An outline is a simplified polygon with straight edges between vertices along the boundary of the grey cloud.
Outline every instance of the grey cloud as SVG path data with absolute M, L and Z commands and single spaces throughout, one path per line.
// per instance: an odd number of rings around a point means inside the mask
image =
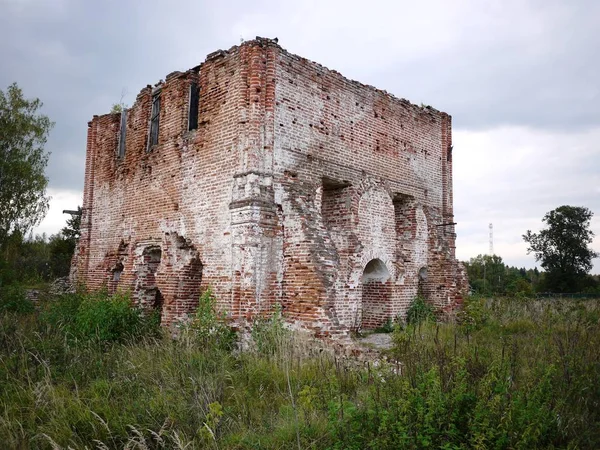
M 475 132 L 455 131 L 454 182 L 455 217 L 458 223 L 457 230 L 458 238 L 457 247 L 460 257 L 466 259 L 479 253 L 487 253 L 488 231 L 490 221 L 494 224 L 497 253 L 511 264 L 533 267 L 534 259 L 525 255 L 526 247 L 521 237 L 527 230 L 538 231 L 542 225 L 541 219 L 545 213 L 561 205 L 585 206 L 595 213 L 591 228 L 598 237 L 593 247 L 600 252 L 600 197 L 597 190 L 600 182 L 600 149 L 597 144 L 600 134 L 600 126 L 591 131 L 569 132 L 551 132 L 514 127 Z M 595 273 L 600 272 L 600 260 L 596 260 Z
M 487 250 L 487 222 L 497 223 L 499 242 L 517 244 L 526 222 L 533 228 L 545 212 L 563 203 L 586 205 L 600 215 L 599 195 L 591 187 L 600 185 L 596 134 L 585 134 L 600 126 L 600 37 L 600 3 L 594 0 L 565 1 L 509 0 L 498 2 L 426 0 L 418 2 L 377 2 L 327 1 L 279 2 L 264 0 L 250 3 L 239 0 L 226 2 L 109 1 L 94 3 L 71 0 L 4 0 L 0 22 L 1 89 L 16 80 L 28 95 L 43 99 L 46 113 L 57 123 L 47 146 L 52 153 L 47 173 L 52 188 L 82 190 L 87 122 L 95 114 L 105 113 L 126 88 L 125 103 L 132 103 L 140 89 L 173 71 L 190 68 L 202 61 L 208 53 L 257 36 L 279 37 L 280 44 L 290 51 L 312 59 L 351 78 L 370 84 L 417 103 L 430 104 L 453 115 L 456 137 L 455 202 L 460 242 L 483 242 L 482 250 Z M 464 141 L 457 135 L 462 129 L 490 133 L 493 139 L 482 142 Z M 506 166 L 497 160 L 498 153 L 521 163 Z M 476 168 L 471 166 L 478 154 L 482 155 Z M 525 142 L 534 147 L 529 155 Z
M 377 84 L 386 84 L 386 79 L 393 79 L 394 73 L 403 74 L 392 82 L 392 90 L 452 113 L 455 127 L 481 129 L 504 125 L 522 125 L 547 129 L 578 130 L 597 125 L 600 114 L 600 61 L 597 57 L 600 52 L 600 3 L 594 3 L 574 2 L 568 15 L 548 18 L 549 22 L 540 33 L 522 36 L 519 40 L 509 39 L 509 33 L 519 33 L 508 25 L 498 39 L 481 45 L 476 34 L 463 36 L 463 44 L 452 51 L 404 64 L 400 60 L 396 66 L 376 78 Z
M 161 24 L 167 18 L 161 14 L 167 5 L 144 8 L 138 6 L 128 7 L 114 1 L 93 5 L 77 1 L 64 2 L 64 7 L 54 13 L 49 3 L 30 1 L 28 6 L 16 2 L 8 4 L 8 13 L 0 18 L 0 57 L 9 63 L 0 74 L 0 85 L 3 90 L 10 82 L 17 81 L 27 96 L 40 98 L 44 103 L 44 112 L 57 124 L 51 133 L 47 148 L 52 153 L 47 171 L 51 188 L 82 189 L 87 123 L 94 115 L 108 112 L 112 104 L 118 102 L 124 89 L 127 93 L 124 101 L 131 103 L 141 88 L 162 78 L 170 71 L 181 68 L 173 50 L 178 49 L 165 39 L 168 27 Z M 212 27 L 208 20 L 200 15 L 193 20 L 197 28 L 189 30 L 195 41 L 207 43 L 198 46 L 197 62 L 201 61 L 208 52 L 212 51 L 209 39 L 202 38 L 210 35 Z M 190 44 L 189 39 L 181 45 Z

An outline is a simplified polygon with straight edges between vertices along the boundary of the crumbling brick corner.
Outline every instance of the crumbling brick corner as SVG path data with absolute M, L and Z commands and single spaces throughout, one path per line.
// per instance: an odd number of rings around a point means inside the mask
M 129 290 L 140 307 L 160 310 L 164 324 L 172 323 L 195 311 L 200 293 L 210 286 L 230 320 L 243 324 L 270 313 L 278 303 L 288 323 L 323 336 L 336 336 L 357 328 L 374 328 L 404 313 L 414 297 L 420 293 L 440 311 L 450 311 L 460 304 L 467 287 L 464 269 L 456 260 L 452 188 L 452 117 L 429 106 L 423 107 L 346 78 L 336 72 L 285 51 L 275 40 L 259 38 L 209 55 L 203 63 L 185 72 L 174 72 L 155 85 L 143 88 L 132 107 L 122 113 L 94 116 L 88 127 L 82 231 L 72 272 L 91 289 L 106 286 L 110 291 Z

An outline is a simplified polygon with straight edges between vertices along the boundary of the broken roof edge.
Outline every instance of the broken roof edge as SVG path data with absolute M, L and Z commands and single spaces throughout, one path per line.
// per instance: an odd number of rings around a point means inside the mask
M 233 46 L 227 50 L 218 50 L 207 55 L 205 63 L 228 55 L 237 52 L 240 47 L 258 45 L 262 47 L 268 46 L 275 47 L 289 56 L 298 60 L 307 62 L 321 70 L 335 75 L 345 80 L 350 83 L 387 97 L 392 101 L 399 102 L 407 106 L 414 108 L 422 113 L 428 113 L 447 117 L 451 119 L 451 115 L 445 112 L 439 110 L 429 105 L 418 105 L 404 98 L 398 97 L 387 91 L 376 87 L 372 85 L 366 84 L 345 76 L 337 70 L 328 68 L 322 64 L 291 52 L 282 47 L 278 42 L 278 38 L 268 38 L 257 36 L 252 40 L 245 41 L 238 45 Z
M 238 45 L 235 45 L 226 50 L 219 49 L 208 54 L 203 62 L 184 71 L 174 71 L 168 74 L 164 79 L 166 81 L 187 76 L 191 74 L 197 74 L 203 65 L 208 62 L 212 62 L 217 60 L 237 53 L 241 47 L 247 47 L 255 46 L 266 47 L 274 47 L 290 57 L 300 61 L 309 63 L 323 72 L 332 74 L 341 78 L 351 84 L 353 84 L 370 91 L 384 96 L 395 102 L 398 102 L 406 106 L 410 107 L 423 114 L 437 115 L 451 119 L 451 115 L 445 112 L 439 110 L 429 105 L 418 105 L 404 98 L 398 97 L 387 91 L 365 83 L 346 77 L 341 73 L 335 69 L 331 69 L 317 62 L 290 52 L 279 45 L 278 38 L 267 38 L 258 36 L 254 39 L 245 41 Z M 148 85 L 138 92 L 134 104 L 143 96 L 151 92 L 152 86 Z M 156 85 L 163 83 L 162 78 Z

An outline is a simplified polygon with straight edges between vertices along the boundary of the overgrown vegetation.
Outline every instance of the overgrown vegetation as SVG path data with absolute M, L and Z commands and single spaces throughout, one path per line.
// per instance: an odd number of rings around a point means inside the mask
M 63 331 L 67 339 L 92 342 L 105 345 L 112 343 L 124 342 L 134 338 L 158 333 L 159 318 L 156 313 L 146 316 L 142 314 L 140 310 L 131 306 L 131 301 L 128 296 L 120 294 L 109 296 L 103 292 L 83 296 L 76 294 L 66 294 L 47 304 L 43 310 L 41 320 L 50 326 L 59 328 Z
M 406 318 L 406 323 L 414 325 L 418 325 L 426 321 L 435 321 L 435 316 L 433 308 L 430 304 L 426 302 L 422 296 L 417 296 L 413 301 L 407 311 Z
M 395 330 L 388 362 L 364 365 L 314 349 L 314 344 L 285 330 L 279 311 L 270 319 L 258 320 L 245 351 L 234 349 L 231 332 L 213 311 L 213 296 L 204 294 L 198 313 L 190 325 L 179 328 L 177 340 L 163 334 L 155 322 L 138 314 L 125 297 L 108 298 L 105 294 L 69 295 L 42 301 L 37 310 L 22 306 L 23 296 L 2 295 L 0 314 L 0 438 L 6 448 L 218 448 L 222 449 L 289 448 L 372 449 L 421 448 L 600 448 L 600 353 L 600 310 L 594 301 L 501 299 L 497 300 L 470 299 L 456 324 L 440 324 L 426 314 Z M 422 311 L 425 307 L 416 302 L 411 311 Z
M 197 311 L 188 325 L 188 337 L 192 336 L 200 346 L 211 346 L 223 350 L 230 350 L 234 349 L 236 336 L 232 329 L 227 326 L 226 315 L 217 313 L 215 306 L 216 300 L 209 288 L 200 297 Z
M 81 215 L 74 215 L 66 221 L 66 225 L 59 232 L 48 237 L 44 234 L 25 238 L 21 232 L 17 230 L 11 233 L 0 247 L 0 287 L 17 283 L 29 287 L 42 285 L 59 277 L 63 277 L 69 274 L 71 261 L 80 231 Z M 78 207 L 78 212 L 81 213 L 81 207 Z

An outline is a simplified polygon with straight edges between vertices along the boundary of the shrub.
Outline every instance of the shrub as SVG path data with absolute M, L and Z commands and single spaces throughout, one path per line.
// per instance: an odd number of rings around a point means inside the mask
M 376 333 L 392 333 L 394 330 L 394 322 L 395 321 L 390 318 L 388 318 L 381 326 L 377 327 L 374 331 Z
M 458 317 L 463 330 L 468 333 L 481 329 L 489 320 L 490 316 L 489 311 L 486 307 L 484 298 L 477 296 L 471 296 L 466 299 L 463 305 L 463 309 L 459 312 Z
M 203 346 L 207 347 L 214 346 L 221 349 L 229 349 L 233 348 L 235 341 L 235 333 L 226 323 L 226 318 L 225 314 L 219 314 L 216 310 L 216 300 L 210 288 L 201 294 L 197 311 L 188 327 Z
M 103 291 L 84 295 L 78 294 L 66 294 L 62 295 L 46 305 L 41 316 L 42 322 L 63 330 L 70 337 L 82 340 L 100 343 L 123 342 L 129 338 L 144 335 L 148 336 L 157 334 L 159 327 L 159 319 L 156 314 L 143 315 L 141 310 L 133 305 L 127 295 L 119 294 L 112 296 Z
M 0 289 L 3 289 L 5 287 L 16 283 L 18 278 L 13 266 L 6 261 L 2 258 L 0 258 Z
M 432 306 L 427 303 L 423 297 L 417 296 L 413 301 L 410 306 L 407 312 L 407 317 L 406 319 L 408 324 L 418 324 L 427 321 L 435 322 L 435 314 Z
M 28 299 L 25 291 L 22 286 L 16 284 L 0 287 L 0 312 L 12 312 L 22 314 L 32 313 L 35 309 L 34 305 L 30 299 Z
M 103 343 L 114 342 L 121 342 L 130 337 L 142 334 L 145 324 L 140 309 L 132 307 L 129 297 L 122 295 L 117 295 L 110 297 L 93 295 L 88 297 L 80 304 L 75 318 L 74 327 L 75 334 L 79 337 Z
M 46 323 L 54 327 L 61 328 L 67 331 L 73 332 L 73 324 L 76 318 L 80 306 L 83 301 L 84 297 L 79 294 L 68 293 L 55 298 L 45 304 L 41 316 L 42 323 Z

